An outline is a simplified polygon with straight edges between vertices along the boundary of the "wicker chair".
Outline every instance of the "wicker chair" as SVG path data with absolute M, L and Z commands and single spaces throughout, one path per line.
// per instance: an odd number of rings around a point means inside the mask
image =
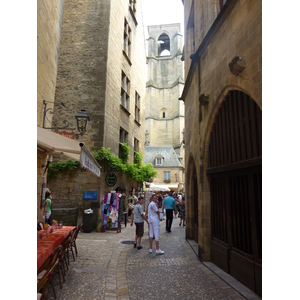
M 45 276 L 46 277 L 50 270 L 52 270 L 51 274 L 53 273 L 58 263 L 55 262 L 58 262 L 58 256 L 59 252 L 62 247 L 63 246 L 60 246 L 56 249 L 55 249 L 51 255 L 41 267 L 38 271 L 37 277 L 39 280 L 44 280 Z M 55 290 L 52 279 L 52 277 L 51 277 L 48 283 L 48 284 L 50 283 L 52 287 L 53 293 L 56 300 L 56 295 Z M 55 268 L 52 267 L 55 265 Z
M 49 283 L 52 283 L 53 290 L 55 299 L 56 299 L 56 296 L 55 291 L 53 285 L 52 279 L 52 275 L 58 264 L 58 258 L 56 261 L 51 267 L 45 275 L 40 279 L 39 280 L 37 284 L 37 298 L 38 300 L 42 300 L 47 299 L 47 295 L 48 287 Z
M 76 255 L 77 258 L 78 250 L 77 252 L 76 241 L 77 237 L 80 230 L 83 224 L 82 222 L 81 224 L 77 226 L 75 230 L 73 231 L 70 242 L 68 246 L 68 247 L 67 251 L 72 253 L 73 259 L 75 262 L 75 256 L 73 250 L 74 247 Z
M 37 230 L 43 230 L 44 228 L 44 226 L 43 222 L 38 222 L 37 226 Z

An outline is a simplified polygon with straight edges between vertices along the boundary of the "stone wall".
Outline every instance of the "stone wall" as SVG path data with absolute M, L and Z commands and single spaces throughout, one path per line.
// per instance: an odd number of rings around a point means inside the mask
M 62 32 L 55 102 L 58 104 L 64 102 L 66 108 L 56 105 L 53 120 L 58 126 L 65 118 L 76 127 L 74 116 L 82 109 L 85 109 L 90 117 L 86 132 L 80 139 L 92 150 L 99 149 L 103 146 L 112 150 L 113 154 L 118 155 L 119 149 L 119 133 L 121 127 L 128 132 L 128 144 L 131 148 L 129 162 L 133 162 L 134 146 L 134 138 L 139 139 L 140 153 L 144 154 L 144 108 L 146 65 L 144 36 L 141 9 L 141 3 L 138 2 L 136 19 L 139 25 L 136 25 L 130 13 L 127 0 L 113 1 L 93 0 L 84 2 L 70 1 L 65 4 L 65 9 Z M 130 101 L 128 110 L 124 110 L 120 105 L 121 87 L 121 78 L 122 70 L 130 81 Z M 129 60 L 123 52 L 124 19 L 126 19 L 132 31 L 131 48 L 131 55 Z M 140 123 L 135 122 L 135 91 L 139 94 L 141 100 L 140 109 Z
M 198 234 L 199 244 L 199 253 L 203 253 L 202 259 L 210 260 L 211 221 L 210 214 L 210 186 L 206 172 L 210 134 L 218 109 L 227 93 L 232 89 L 238 89 L 247 94 L 262 108 L 262 12 L 261 1 L 238 1 L 229 1 L 235 3 L 217 31 L 201 45 L 202 49 L 200 57 L 195 57 L 194 69 L 189 68 L 186 72 L 186 85 L 183 93 L 187 118 L 185 120 L 185 139 L 187 168 L 186 173 L 186 187 L 187 199 L 198 198 L 198 209 L 199 230 Z M 205 6 L 208 1 L 194 1 L 195 19 L 195 26 L 197 30 L 195 40 L 198 48 L 216 17 L 215 6 Z M 235 56 L 240 56 L 245 62 L 246 68 L 239 76 L 230 73 L 229 64 Z M 198 182 L 198 195 L 193 195 L 192 173 L 195 166 Z M 194 212 L 192 202 L 188 200 L 186 204 L 187 219 L 193 219 Z M 199 104 L 199 94 L 209 95 L 209 104 L 204 107 Z M 185 15 L 185 20 L 189 19 L 192 1 L 185 1 L 184 5 Z M 191 238 L 193 230 L 191 222 L 187 222 L 187 238 Z M 192 53 L 184 52 L 186 66 L 192 65 L 189 57 Z M 191 38 L 191 34 L 185 38 Z M 185 28 L 188 22 L 185 21 Z M 200 73 L 198 67 L 200 65 Z
M 43 123 L 44 107 L 43 100 L 54 102 L 57 71 L 58 58 L 62 20 L 64 7 L 64 0 L 54 0 L 44 1 L 38 0 L 37 3 L 37 125 L 42 127 Z M 49 127 L 51 123 L 52 115 L 48 113 L 47 116 L 50 122 L 46 121 L 45 127 Z M 53 103 L 47 104 L 47 108 L 53 107 Z
M 48 178 L 47 187 L 51 190 L 53 202 L 53 218 L 58 221 L 62 220 L 65 225 L 76 225 L 82 222 L 84 210 L 89 208 L 93 209 L 93 224 L 95 229 L 97 224 L 102 223 L 101 208 L 102 210 L 101 202 L 106 192 L 114 190 L 118 187 L 123 187 L 127 199 L 132 186 L 136 191 L 138 187 L 137 183 L 126 175 L 117 174 L 118 179 L 116 185 L 112 187 L 107 186 L 105 180 L 106 174 L 110 171 L 110 167 L 102 166 L 100 178 L 90 172 L 79 167 L 78 169 L 70 171 L 61 172 L 52 178 Z M 97 200 L 89 201 L 83 200 L 83 191 L 97 191 Z

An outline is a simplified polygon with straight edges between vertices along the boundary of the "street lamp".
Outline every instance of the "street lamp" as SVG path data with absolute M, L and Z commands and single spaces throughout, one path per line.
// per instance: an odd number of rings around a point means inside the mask
M 90 119 L 88 115 L 84 109 L 83 109 L 75 116 L 77 123 L 77 128 L 80 133 L 81 136 L 85 133 L 87 124 L 87 121 L 90 121 Z
M 44 107 L 43 126 L 44 129 L 60 130 L 64 129 L 65 130 L 76 130 L 76 128 L 71 128 L 69 127 L 69 123 L 67 120 L 63 120 L 63 123 L 67 125 L 60 127 L 45 127 L 45 121 L 46 119 L 50 122 L 47 117 L 47 113 L 54 114 L 53 108 L 48 108 L 47 110 L 47 103 L 55 103 L 53 102 L 43 100 Z M 87 121 L 91 121 L 88 115 L 84 109 L 83 109 L 75 116 L 77 123 L 77 129 L 79 132 L 81 136 L 85 133 L 87 124 Z M 65 107 L 64 103 L 62 102 L 61 101 L 61 106 Z

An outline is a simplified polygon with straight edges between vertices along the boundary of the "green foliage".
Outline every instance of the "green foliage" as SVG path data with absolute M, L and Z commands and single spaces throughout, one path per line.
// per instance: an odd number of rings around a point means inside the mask
M 99 162 L 107 162 L 115 171 L 119 171 L 123 174 L 125 173 L 127 169 L 120 158 L 112 154 L 110 148 L 101 147 L 101 149 L 93 153 L 95 159 Z
M 69 159 L 69 160 L 61 162 L 54 162 L 50 164 L 49 165 L 47 174 L 49 178 L 54 177 L 58 172 L 62 172 L 66 170 L 73 170 L 78 168 L 80 164 L 78 161 Z
M 142 156 L 140 152 L 136 152 L 134 158 L 134 163 L 132 164 L 128 163 L 130 148 L 126 143 L 121 144 L 123 151 L 122 159 L 112 154 L 110 148 L 101 147 L 101 149 L 93 152 L 95 159 L 100 163 L 107 162 L 113 170 L 121 172 L 121 174 L 127 173 L 130 177 L 138 182 L 142 183 L 144 181 L 150 181 L 151 177 L 157 177 L 157 171 L 153 169 L 152 163 L 143 164 L 142 160 Z M 62 172 L 65 170 L 73 170 L 79 167 L 79 161 L 69 160 L 63 162 L 58 162 L 49 164 L 48 173 L 49 178 L 55 176 L 58 172 Z
M 142 165 L 142 156 L 140 152 L 136 152 L 134 156 L 134 165 L 135 163 L 137 167 L 140 168 Z
M 122 143 L 120 144 L 122 148 L 121 155 L 121 156 L 122 161 L 125 165 L 128 161 L 130 151 L 130 147 L 125 143 Z
M 94 153 L 94 157 L 99 163 L 104 161 L 108 162 L 113 169 L 117 171 L 121 171 L 122 174 L 126 173 L 132 178 L 138 182 L 142 183 L 144 181 L 149 181 L 151 177 L 156 177 L 157 171 L 153 169 L 153 167 L 151 163 L 146 164 L 146 165 L 142 163 L 142 156 L 140 152 L 137 152 L 134 157 L 134 162 L 135 163 L 131 164 L 127 162 L 129 156 L 130 148 L 126 143 L 121 144 L 125 153 L 123 157 L 123 160 L 117 157 L 111 153 L 111 149 L 109 148 L 105 149 L 103 146 L 101 149 Z M 125 161 L 125 163 L 121 162 Z

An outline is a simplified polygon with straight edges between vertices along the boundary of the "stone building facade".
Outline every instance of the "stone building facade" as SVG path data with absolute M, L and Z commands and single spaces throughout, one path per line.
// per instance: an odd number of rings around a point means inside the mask
M 47 108 L 53 108 L 55 96 L 56 77 L 57 73 L 58 57 L 62 20 L 64 4 L 64 0 L 39 1 L 37 3 L 37 126 L 43 127 L 44 119 L 44 107 L 43 100 L 48 100 Z M 47 174 L 44 174 L 45 165 L 47 164 L 48 155 L 40 149 L 37 149 L 37 217 L 39 221 L 42 216 L 42 211 L 40 207 L 41 202 L 42 184 L 46 184 L 46 178 Z M 45 121 L 45 127 L 50 126 L 52 119 L 52 114 L 48 114 L 48 118 Z
M 129 161 L 133 162 L 134 151 L 144 152 L 144 104 L 146 75 L 145 68 L 146 63 L 144 34 L 141 7 L 141 1 L 120 0 L 116 1 L 98 1 L 78 2 L 69 1 L 65 3 L 61 38 L 55 99 L 56 104 L 53 119 L 53 124 L 58 126 L 66 118 L 76 128 L 74 117 L 79 110 L 85 109 L 90 118 L 86 133 L 80 138 L 91 150 L 96 150 L 102 147 L 110 148 L 115 155 L 119 155 L 119 142 L 126 142 L 131 148 Z M 60 105 L 61 101 L 65 104 L 65 108 Z M 132 7 L 128 4 L 132 3 Z
M 179 159 L 177 154 L 172 146 L 145 146 L 145 153 L 144 160 L 145 164 L 151 163 L 154 169 L 158 172 L 156 177 L 153 180 L 154 185 L 162 187 L 167 187 L 171 190 L 178 192 L 182 192 L 184 188 L 183 181 L 184 183 L 184 167 L 181 163 Z
M 149 35 L 148 42 L 147 67 L 148 73 L 146 88 L 145 107 L 145 145 L 150 147 L 155 146 L 172 146 L 177 154 L 180 164 L 184 165 L 184 143 L 183 145 L 184 118 L 185 114 L 184 109 L 184 104 L 178 100 L 183 90 L 184 84 L 183 77 L 182 46 L 182 35 L 180 32 L 180 24 L 163 24 L 163 25 L 148 26 L 148 31 Z M 158 173 L 157 180 L 164 177 L 161 168 L 157 168 Z M 180 180 L 180 190 L 184 188 L 184 182 Z M 176 183 L 173 176 L 170 184 Z M 162 181 L 157 183 L 164 183 Z
M 185 63 L 185 85 L 181 98 L 185 104 L 185 147 L 186 169 L 186 216 L 187 220 L 186 237 L 198 242 L 198 253 L 201 260 L 211 261 L 261 296 L 262 289 L 262 164 L 262 4 L 260 0 L 247 1 L 239 0 L 211 0 L 207 1 L 183 0 L 184 7 L 185 33 L 184 59 Z
M 112 153 L 118 156 L 122 150 L 120 143 L 126 142 L 131 148 L 129 156 L 129 162 L 133 162 L 134 153 L 138 151 L 144 156 L 144 105 L 146 74 L 146 56 L 141 1 L 124 0 L 112 1 L 99 0 L 86 2 L 62 1 L 59 7 L 59 22 L 55 19 L 54 25 L 57 31 L 57 52 L 54 57 L 57 73 L 53 76 L 54 90 L 48 77 L 44 85 L 50 85 L 52 89 L 51 97 L 44 93 L 43 99 L 54 101 L 53 118 L 45 125 L 60 129 L 66 120 L 69 126 L 66 130 L 74 140 L 78 142 L 83 142 L 90 150 L 97 150 L 103 147 L 111 149 Z M 108 187 L 105 183 L 105 175 L 110 171 L 106 168 L 102 169 L 100 179 L 94 175 L 81 169 L 67 174 L 68 182 L 59 177 L 49 179 L 47 186 L 53 192 L 55 212 L 64 211 L 66 215 L 78 211 L 78 223 L 82 215 L 82 210 L 85 206 L 92 205 L 99 217 L 100 202 L 105 192 L 121 186 L 127 195 L 130 190 L 140 188 L 137 183 L 119 174 L 116 186 Z M 83 108 L 88 114 L 90 119 L 85 134 L 81 136 L 76 129 L 75 115 Z M 90 203 L 78 201 L 78 193 L 91 189 L 97 191 L 98 200 Z M 52 7 L 46 7 L 48 14 L 54 13 Z M 54 160 L 65 160 L 68 158 L 54 156 Z M 48 30 L 46 37 L 51 35 L 54 31 Z M 61 134 L 65 130 L 54 130 Z M 38 22 L 46 22 L 43 18 Z

